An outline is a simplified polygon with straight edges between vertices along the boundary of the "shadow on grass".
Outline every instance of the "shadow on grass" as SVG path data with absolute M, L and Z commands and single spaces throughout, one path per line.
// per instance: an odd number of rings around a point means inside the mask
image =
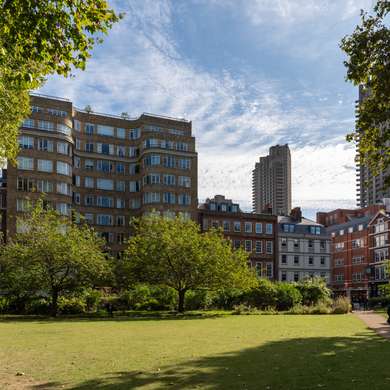
M 161 367 L 153 372 L 133 372 L 135 371 L 109 373 L 104 377 L 91 380 L 67 388 L 74 390 L 116 390 L 149 388 L 158 389 L 168 388 L 175 390 L 202 388 L 222 390 L 231 389 L 241 389 L 298 390 L 311 389 L 364 390 L 368 389 L 383 390 L 390 388 L 390 342 L 368 332 L 354 337 L 323 337 L 281 340 L 267 343 L 258 347 L 190 360 L 179 365 Z
M 37 315 L 0 315 L 0 323 L 9 322 L 38 322 L 42 323 L 61 322 L 76 321 L 74 322 L 84 321 L 88 322 L 101 321 L 134 321 L 179 320 L 206 319 L 223 317 L 231 314 L 231 311 L 222 312 L 202 311 L 193 312 L 189 311 L 182 314 L 175 312 L 155 311 L 157 312 L 145 311 L 133 311 L 124 313 L 116 312 L 113 316 L 97 314 L 75 315 L 60 315 L 56 317 Z

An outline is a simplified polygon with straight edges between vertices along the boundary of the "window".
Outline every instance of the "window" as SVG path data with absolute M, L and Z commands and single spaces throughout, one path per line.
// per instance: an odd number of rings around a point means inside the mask
M 74 167 L 78 169 L 81 167 L 81 159 L 78 157 L 74 157 Z
M 57 142 L 57 153 L 63 154 L 65 155 L 69 155 L 69 144 L 68 144 L 64 142 Z
M 364 246 L 364 244 L 363 239 L 354 239 L 356 240 L 352 240 L 352 248 L 360 248 Z
M 41 130 L 49 131 L 53 131 L 54 129 L 54 123 L 46 121 L 44 121 L 40 120 L 39 122 L 38 120 L 38 128 Z
M 114 204 L 113 199 L 112 197 L 102 196 L 98 196 L 97 198 L 97 202 L 96 202 L 98 207 L 101 207 L 112 208 Z
M 94 219 L 94 215 L 91 213 L 86 213 L 84 216 L 85 221 L 90 224 L 93 224 Z
M 94 151 L 94 144 L 89 142 L 87 143 L 85 143 L 85 151 L 91 153 L 95 152 Z
M 341 236 L 344 235 L 344 229 L 341 229 L 339 232 L 340 237 Z
M 283 254 L 281 256 L 281 263 L 283 264 L 287 264 L 287 255 Z
M 164 192 L 163 195 L 163 203 L 174 204 L 175 204 L 176 200 L 176 197 L 174 193 L 170 192 Z
M 125 146 L 117 146 L 117 156 L 121 157 L 125 157 L 126 155 L 126 150 Z
M 84 202 L 86 206 L 93 206 L 95 203 L 95 197 L 93 195 L 87 194 L 84 198 Z
M 335 251 L 342 251 L 344 248 L 344 242 L 338 242 L 340 243 L 335 243 Z
M 234 227 L 234 232 L 240 232 L 241 230 L 241 223 L 239 221 L 235 221 L 233 225 Z
M 309 239 L 308 242 L 308 246 L 309 248 L 313 248 L 314 244 L 313 240 Z
M 125 172 L 125 168 L 123 163 L 117 163 L 116 166 L 116 172 L 120 174 L 124 174 Z
M 26 128 L 34 128 L 34 120 L 32 119 L 25 119 L 23 122 L 22 126 Z
M 20 136 L 19 139 L 19 145 L 21 149 L 33 149 L 34 145 L 34 138 L 29 136 Z
M 353 227 L 349 227 L 348 229 L 348 233 L 353 233 Z
M 116 216 L 116 226 L 125 226 L 125 216 L 121 215 L 117 215 L 119 216 Z
M 94 124 L 88 123 L 86 123 L 84 129 L 85 129 L 85 133 L 88 135 L 93 135 L 94 133 Z
M 72 169 L 70 165 L 64 162 L 58 161 L 57 162 L 57 173 L 60 174 L 70 176 L 72 175 Z
M 255 244 L 255 252 L 258 253 L 262 253 L 262 241 L 256 241 Z
M 136 147 L 131 146 L 130 148 L 129 146 L 129 157 L 134 158 L 132 157 L 137 157 L 139 154 L 139 149 Z
M 140 138 L 141 134 L 140 129 L 136 128 L 137 129 L 130 129 L 129 134 L 129 138 L 132 140 Z
M 352 278 L 353 282 L 358 282 L 362 281 L 364 277 L 363 278 L 363 273 L 361 272 L 355 272 L 357 273 L 352 273 Z
M 17 159 L 18 169 L 23 170 L 33 170 L 34 168 L 34 162 L 33 158 L 23 157 L 18 157 Z
M 94 178 L 90 177 L 85 177 L 84 184 L 86 188 L 94 188 Z
M 18 176 L 17 183 L 17 191 L 29 192 L 33 190 L 34 186 L 34 180 L 29 178 L 19 177 Z
M 299 281 L 299 273 L 295 272 L 294 275 L 294 281 L 297 282 Z
M 266 276 L 268 279 L 272 279 L 273 277 L 273 264 L 271 263 L 266 263 Z
M 26 212 L 28 211 L 30 207 L 30 203 L 28 199 L 17 199 L 16 207 L 16 211 L 19 212 Z
M 294 256 L 294 265 L 299 265 L 299 256 Z
M 81 124 L 80 121 L 76 120 L 74 120 L 74 130 L 78 132 L 80 132 L 81 128 Z
M 138 181 L 130 181 L 129 184 L 129 191 L 132 192 L 139 192 L 140 190 L 140 182 Z
M 178 179 L 178 185 L 182 187 L 190 188 L 191 186 L 191 178 L 187 176 L 179 176 Z
M 163 184 L 166 185 L 174 186 L 176 183 L 176 176 L 174 175 L 168 174 L 164 174 L 163 177 Z
M 176 166 L 176 158 L 173 156 L 164 156 L 163 159 L 163 166 L 167 168 L 175 168 Z
M 320 235 L 321 234 L 321 230 L 320 227 L 314 226 L 310 226 L 309 229 L 310 234 L 316 235 Z
M 308 264 L 310 265 L 314 265 L 314 257 L 310 256 L 308 260 Z
M 320 259 L 320 264 L 321 266 L 325 266 L 326 264 L 326 260 L 324 256 L 321 256 Z
M 344 264 L 344 259 L 340 258 L 341 259 L 335 259 L 335 266 L 338 267 L 343 266 Z
M 252 233 L 252 223 L 250 222 L 245 222 L 244 226 L 246 234 L 247 233 Z
M 161 202 L 160 201 L 160 193 L 154 192 L 145 192 L 143 198 L 144 204 L 155 203 Z
M 105 160 L 97 160 L 96 165 L 96 170 L 99 171 L 109 173 L 113 171 L 113 164 L 111 161 Z
M 338 282 L 343 282 L 344 280 L 344 274 L 336 274 L 335 277 L 335 281 Z
M 53 141 L 46 139 L 38 139 L 38 150 L 43 151 L 49 152 L 53 152 Z
M 109 179 L 105 179 L 99 178 L 96 181 L 96 187 L 97 189 L 106 190 L 113 190 L 114 188 L 114 184 L 113 180 Z
M 129 174 L 133 175 L 139 173 L 140 169 L 139 164 L 129 164 Z
M 81 196 L 80 193 L 73 193 L 73 197 L 74 203 L 80 205 Z
M 57 203 L 56 205 L 56 209 L 59 214 L 67 216 L 71 213 L 70 212 L 71 208 L 69 204 L 63 203 Z
M 108 226 L 112 226 L 113 222 L 113 218 L 112 215 L 100 214 L 98 214 L 97 217 L 97 224 L 100 225 Z
M 282 237 L 281 240 L 281 245 L 283 248 L 287 247 L 287 239 Z
M 120 209 L 124 209 L 125 207 L 125 200 L 121 198 L 117 198 L 116 201 L 116 208 Z
M 79 177 L 78 175 L 74 177 L 74 182 L 75 186 L 80 187 L 81 185 L 80 175 Z
M 298 239 L 294 239 L 293 241 L 293 245 L 295 249 L 299 249 L 299 240 Z
M 191 160 L 189 159 L 179 159 L 179 163 L 178 165 L 180 169 L 184 169 L 187 170 L 191 168 Z
M 144 141 L 144 147 L 147 148 L 156 148 L 160 146 L 160 141 L 157 139 L 148 139 Z
M 117 138 L 125 139 L 126 137 L 126 130 L 123 128 L 117 128 L 116 131 Z
M 248 252 L 252 252 L 252 241 L 250 240 L 245 240 L 245 250 Z
M 71 193 L 71 189 L 69 184 L 64 182 L 57 182 L 56 188 L 58 193 L 69 196 Z
M 134 199 L 130 199 L 129 205 L 130 209 L 137 209 L 141 207 L 141 202 L 140 198 L 132 198 Z
M 230 222 L 228 221 L 223 221 L 223 228 L 225 232 L 229 232 L 230 230 Z
M 113 155 L 114 153 L 114 145 L 110 144 L 102 143 L 96 143 L 96 152 L 101 154 L 108 155 Z
M 191 203 L 191 196 L 187 194 L 179 194 L 178 197 L 178 204 L 181 205 L 190 205 Z
M 143 177 L 143 183 L 145 184 L 149 184 L 153 185 L 154 184 L 160 184 L 160 174 L 156 173 L 151 173 Z
M 37 189 L 39 192 L 48 193 L 53 192 L 53 183 L 47 180 L 37 180 L 36 185 L 37 185 Z
M 266 253 L 268 254 L 272 254 L 273 252 L 273 242 L 271 241 L 267 241 L 266 244 Z
M 255 225 L 255 228 L 256 234 L 261 234 L 262 232 L 262 223 L 257 222 Z
M 362 231 L 364 227 L 362 226 L 364 225 L 360 224 L 358 226 L 358 231 Z
M 283 281 L 287 281 L 287 273 L 286 271 L 282 271 L 281 274 L 281 280 Z
M 269 223 L 267 223 L 266 226 L 266 234 L 273 234 L 273 225 Z
M 46 160 L 38 159 L 37 162 L 37 170 L 43 172 L 52 172 L 53 170 L 53 162 L 50 160 Z
M 71 135 L 71 128 L 66 125 L 58 123 L 57 122 L 56 128 L 57 126 L 57 131 L 64 134 L 69 135 Z
M 114 128 L 110 126 L 101 125 L 97 125 L 97 133 L 98 135 L 107 136 L 114 136 Z
M 216 204 L 212 202 L 210 203 L 209 204 L 209 208 L 211 211 L 215 211 L 216 209 Z
M 241 241 L 239 240 L 233 240 L 233 245 L 234 249 L 239 249 L 241 246 Z
M 144 158 L 144 165 L 147 166 L 155 166 L 160 165 L 160 156 L 158 155 L 149 155 Z
M 283 231 L 286 233 L 293 233 L 295 230 L 295 225 L 291 224 L 283 224 Z
M 47 112 L 51 115 L 59 117 L 66 117 L 67 115 L 68 114 L 64 111 L 56 109 L 47 109 Z
M 125 192 L 126 183 L 123 181 L 116 181 L 116 191 Z

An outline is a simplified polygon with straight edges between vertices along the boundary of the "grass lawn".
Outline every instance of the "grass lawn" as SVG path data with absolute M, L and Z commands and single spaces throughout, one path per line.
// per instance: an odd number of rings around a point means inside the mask
M 228 316 L 208 318 L 158 319 L 96 319 L 22 320 L 0 317 L 0 389 L 96 389 L 100 390 L 133 389 L 262 389 L 266 390 L 323 389 L 368 389 L 373 390 L 390 388 L 390 342 L 380 338 L 366 328 L 362 322 L 352 315 L 321 315 L 316 316 L 274 315 L 255 316 Z M 16 372 L 24 372 L 24 376 L 16 376 Z

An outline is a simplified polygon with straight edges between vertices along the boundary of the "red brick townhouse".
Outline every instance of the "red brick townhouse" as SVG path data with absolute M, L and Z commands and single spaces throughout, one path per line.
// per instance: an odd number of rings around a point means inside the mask
M 331 237 L 331 279 L 330 286 L 336 295 L 345 295 L 350 297 L 353 302 L 358 302 L 372 295 L 370 291 L 371 271 L 371 246 L 369 236 L 369 226 L 377 212 L 383 208 L 383 205 L 373 205 L 365 208 L 353 210 L 343 209 L 339 209 L 326 213 L 317 213 L 317 222 L 322 223 L 327 227 L 327 231 Z
M 277 236 L 278 226 L 277 217 L 272 215 L 243 212 L 237 203 L 235 203 L 221 195 L 217 195 L 211 199 L 207 199 L 205 203 L 200 205 L 198 211 L 199 222 L 203 232 L 212 227 L 217 227 L 222 228 L 226 237 L 231 240 L 232 244 L 235 248 L 244 248 L 250 255 L 250 266 L 256 267 L 257 272 L 260 277 L 265 277 L 271 280 L 277 278 Z

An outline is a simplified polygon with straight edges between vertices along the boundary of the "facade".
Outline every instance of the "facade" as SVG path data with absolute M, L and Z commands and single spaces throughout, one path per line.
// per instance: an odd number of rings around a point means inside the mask
M 258 214 L 271 209 L 273 214 L 280 215 L 289 215 L 291 208 L 292 195 L 291 184 L 291 157 L 288 145 L 277 145 L 270 148 L 268 156 L 260 157 L 259 162 L 255 164 L 255 168 L 252 173 L 252 191 L 253 211 Z
M 388 266 L 390 246 L 390 216 L 389 211 L 381 210 L 374 216 L 368 225 L 368 240 L 370 260 L 369 277 L 369 296 L 377 296 L 381 293 L 378 288 L 381 285 L 390 283 L 389 282 Z
M 357 144 L 356 159 L 356 167 L 357 189 L 357 203 L 358 207 L 366 207 L 380 202 L 384 198 L 390 198 L 390 187 L 386 187 L 385 181 L 390 175 L 390 168 L 387 169 L 381 172 L 376 176 L 371 173 L 368 167 L 360 162 L 359 143 Z M 356 103 L 356 114 L 359 115 L 358 108 L 361 103 L 369 92 L 361 85 L 359 88 L 359 99 Z
M 7 172 L 4 168 L 4 170 L 0 169 L 0 242 L 5 238 L 6 232 L 6 220 L 7 200 L 7 175 L 6 177 Z
M 277 274 L 277 265 L 275 260 L 277 257 L 277 217 L 272 215 L 264 214 L 246 213 L 240 210 L 239 205 L 221 195 L 216 195 L 214 198 L 205 200 L 207 201 L 199 207 L 198 214 L 199 221 L 202 231 L 206 231 L 211 227 L 222 228 L 225 236 L 231 241 L 234 248 L 242 248 L 249 253 L 249 265 L 256 268 L 258 275 L 273 280 Z
M 185 217 L 196 219 L 197 205 L 197 156 L 191 121 L 144 114 L 135 120 L 77 109 L 69 100 L 44 96 L 34 94 L 31 98 L 32 112 L 31 117 L 25 120 L 20 131 L 20 150 L 17 167 L 9 166 L 7 170 L 7 232 L 12 235 L 17 229 L 16 215 L 26 210 L 29 201 L 34 201 L 44 193 L 46 201 L 64 215 L 81 214 L 108 243 L 113 253 L 119 253 L 123 248 L 123 242 L 129 235 L 129 221 L 131 217 L 153 212 L 159 212 L 169 215 L 181 214 Z
M 279 247 L 278 254 L 278 280 L 287 282 L 298 281 L 308 277 L 320 277 L 330 282 L 330 239 L 324 226 L 303 217 L 299 208 L 292 209 L 291 216 L 278 216 L 278 243 Z
M 326 213 L 317 213 L 317 221 L 324 223 L 331 238 L 331 287 L 336 295 L 344 295 L 350 297 L 353 302 L 358 302 L 365 301 L 368 297 L 377 295 L 377 285 L 383 282 L 384 258 L 379 256 L 386 254 L 386 248 L 379 245 L 382 239 L 382 237 L 376 242 L 375 236 L 382 236 L 383 230 L 383 226 L 377 228 L 376 225 L 380 219 L 374 216 L 380 215 L 385 207 L 382 203 L 364 207 L 364 208 L 348 210 L 349 209 L 339 209 Z M 375 252 L 378 259 L 375 260 Z

